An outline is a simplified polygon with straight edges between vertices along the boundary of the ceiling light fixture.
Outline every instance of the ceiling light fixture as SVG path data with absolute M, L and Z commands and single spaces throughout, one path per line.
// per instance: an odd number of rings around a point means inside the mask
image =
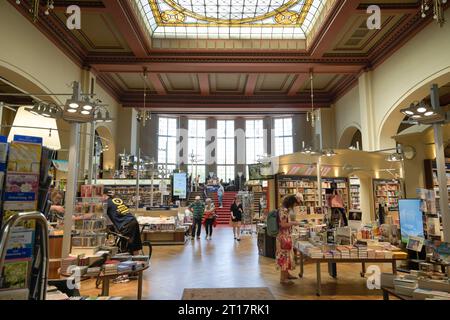
M 428 11 L 429 13 L 431 8 L 432 8 L 433 18 L 442 27 L 446 21 L 445 19 L 444 12 L 444 5 L 447 4 L 447 0 L 422 0 L 421 9 L 421 17 L 425 19 L 428 15 Z
M 144 68 L 143 75 L 144 88 L 144 92 L 143 109 L 138 110 L 138 114 L 137 114 L 136 118 L 138 122 L 142 123 L 143 128 L 144 127 L 146 126 L 146 122 L 152 119 L 151 110 L 147 111 L 146 108 L 147 85 L 147 68 Z
M 40 0 L 32 0 L 31 2 L 30 9 L 28 10 L 32 16 L 33 20 L 33 22 L 37 22 L 39 15 L 40 4 Z M 54 0 L 47 0 L 44 13 L 47 17 L 50 13 L 55 8 L 54 4 Z M 19 0 L 15 1 L 17 5 L 21 5 L 23 1 Z M 26 1 L 24 5 L 27 5 Z
M 412 103 L 409 107 L 401 110 L 401 112 L 409 118 L 408 121 L 412 120 L 417 122 L 420 124 L 430 124 L 440 122 L 444 122 L 446 118 L 446 114 L 444 110 L 438 112 L 434 110 L 429 104 L 424 101 L 417 101 Z
M 310 122 L 312 127 L 315 127 L 315 122 L 316 120 L 320 120 L 320 116 L 318 115 L 316 115 L 316 111 L 314 105 L 314 74 L 312 70 L 311 69 L 310 76 L 310 84 L 311 104 L 311 111 L 308 111 L 307 114 L 307 121 Z
M 328 157 L 332 157 L 337 155 L 337 153 L 332 149 L 327 149 L 323 151 L 322 150 L 322 155 Z

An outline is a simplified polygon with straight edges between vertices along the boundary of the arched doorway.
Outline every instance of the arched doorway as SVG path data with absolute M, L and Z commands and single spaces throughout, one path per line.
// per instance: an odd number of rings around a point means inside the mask
M 339 140 L 338 147 L 340 149 L 347 149 L 351 147 L 354 147 L 360 150 L 362 150 L 362 134 L 360 129 L 358 126 L 354 125 L 354 126 L 347 127 L 344 131 Z
M 415 101 L 419 101 L 427 98 L 430 94 L 431 84 L 437 84 L 440 88 L 446 86 L 450 81 L 450 66 L 444 70 L 442 70 L 421 81 L 411 88 L 401 96 L 385 115 L 378 129 L 378 149 L 383 149 L 395 147 L 395 140 L 391 138 L 398 133 L 404 119 L 404 115 L 399 111 L 408 106 Z

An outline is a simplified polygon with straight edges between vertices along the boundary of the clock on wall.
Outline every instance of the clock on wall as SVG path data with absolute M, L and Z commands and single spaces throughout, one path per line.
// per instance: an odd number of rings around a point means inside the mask
M 404 156 L 406 160 L 411 160 L 415 158 L 416 154 L 416 149 L 412 146 L 408 145 L 404 145 L 402 148 Z

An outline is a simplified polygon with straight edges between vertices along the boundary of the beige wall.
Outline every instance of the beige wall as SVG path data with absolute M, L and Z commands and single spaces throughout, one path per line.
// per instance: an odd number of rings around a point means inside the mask
M 74 81 L 83 81 L 83 70 L 70 59 L 32 24 L 25 18 L 11 5 L 6 1 L 0 1 L 0 37 L 2 44 L 2 50 L 0 50 L 0 75 L 25 91 L 35 93 L 45 92 L 60 93 L 71 93 L 70 84 Z M 102 87 L 96 84 L 95 93 L 107 105 L 112 117 L 117 119 L 117 113 L 120 107 L 119 103 L 112 98 Z M 58 121 L 58 126 L 63 151 L 58 154 L 61 159 L 67 159 L 67 154 L 64 150 L 69 148 L 69 125 L 63 121 Z M 117 130 L 117 120 L 112 123 L 105 125 L 115 142 Z M 84 152 L 90 145 L 83 143 L 80 155 L 81 171 L 86 158 Z M 54 101 L 61 104 L 65 103 L 66 97 L 53 97 Z M 115 162 L 115 154 L 108 156 L 106 163 L 109 165 Z M 81 130 L 86 133 L 87 128 Z
M 450 24 L 446 24 L 441 28 L 433 22 L 374 70 L 365 75 L 369 81 L 362 81 L 335 103 L 336 132 L 338 144 L 345 135 L 346 129 L 352 126 L 361 127 L 364 141 L 370 141 L 374 143 L 371 149 L 381 149 L 395 147 L 395 141 L 391 138 L 396 134 L 403 117 L 399 110 L 416 100 L 420 100 L 428 95 L 432 82 L 442 86 L 450 81 Z M 371 116 L 364 119 L 370 121 L 372 128 L 367 127 L 362 116 L 370 113 Z M 363 99 L 359 96 L 363 93 L 366 95 Z M 363 145 L 364 149 L 369 149 Z
M 356 128 L 360 129 L 361 125 L 359 102 L 359 89 L 357 85 L 356 85 L 345 95 L 335 103 L 334 108 L 334 113 L 336 133 L 336 142 L 337 146 L 342 147 L 343 142 L 340 140 L 343 136 L 345 131 L 352 128 Z

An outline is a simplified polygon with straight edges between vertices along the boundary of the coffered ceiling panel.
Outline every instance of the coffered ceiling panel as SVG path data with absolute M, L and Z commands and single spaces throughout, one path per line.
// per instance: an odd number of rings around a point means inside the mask
M 341 54 L 348 53 L 355 54 L 366 54 L 392 31 L 405 18 L 405 14 L 393 14 L 383 15 L 383 13 L 381 22 L 382 28 L 378 30 L 369 30 L 367 27 L 367 15 L 355 15 L 348 21 L 346 25 L 336 37 L 332 49 L 328 54 L 338 53 Z
M 143 90 L 144 86 L 144 79 L 142 74 L 134 73 L 114 73 L 116 74 L 112 74 L 112 77 L 119 86 L 123 89 L 127 91 L 139 91 Z M 147 79 L 146 83 L 146 87 L 149 92 L 154 92 L 156 91 L 153 86 L 151 82 Z
M 258 78 L 256 84 L 255 93 L 259 94 L 270 93 L 280 93 L 278 94 L 286 93 L 289 88 L 292 84 L 294 79 L 295 79 L 295 75 L 291 74 L 261 74 Z
M 212 93 L 225 93 L 242 94 L 244 91 L 245 85 L 248 77 L 246 75 L 233 73 L 227 74 L 221 74 L 215 73 L 217 74 L 210 74 L 209 78 L 211 90 Z
M 196 74 L 169 73 L 160 75 L 162 82 L 168 93 L 199 93 L 200 89 L 199 88 L 199 82 Z
M 104 52 L 127 53 L 131 52 L 131 51 L 125 40 L 117 28 L 111 17 L 107 13 L 93 12 L 83 12 L 81 22 L 81 30 L 72 31 L 73 33 L 87 51 L 92 52 Z M 59 11 L 55 13 L 61 23 L 65 24 L 67 17 L 63 11 Z
M 330 91 L 341 81 L 343 77 L 342 75 L 332 74 L 315 74 L 313 78 L 313 83 L 315 92 L 316 91 Z M 311 82 L 309 76 L 301 88 L 299 92 L 303 92 L 305 91 L 309 92 L 311 88 Z

